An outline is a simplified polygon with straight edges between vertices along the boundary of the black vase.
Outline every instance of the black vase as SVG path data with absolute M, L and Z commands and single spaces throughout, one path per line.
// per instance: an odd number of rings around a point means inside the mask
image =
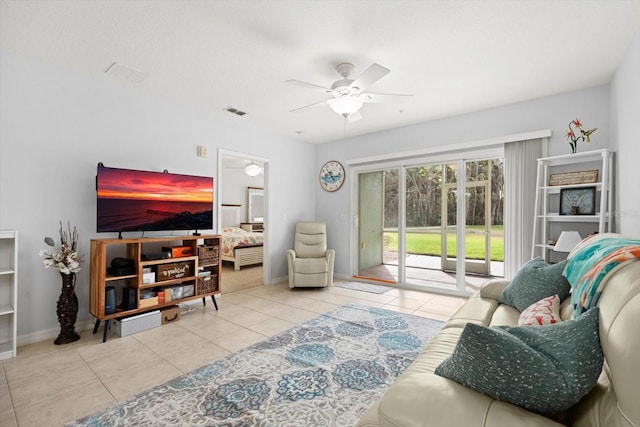
M 75 291 L 75 273 L 71 273 L 67 274 L 61 273 L 62 281 L 62 287 L 60 296 L 57 303 L 57 314 L 61 329 L 60 334 L 54 342 L 57 345 L 71 343 L 81 338 L 75 331 L 75 324 L 77 319 L 78 305 L 78 300 Z

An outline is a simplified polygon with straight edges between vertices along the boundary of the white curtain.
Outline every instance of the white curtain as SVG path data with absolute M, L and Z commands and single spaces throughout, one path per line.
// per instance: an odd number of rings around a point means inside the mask
M 504 250 L 505 257 L 504 264 L 505 279 L 511 279 L 521 266 L 530 259 L 531 255 L 535 203 L 537 167 L 537 159 L 543 156 L 547 142 L 547 138 L 536 139 L 509 143 L 504 145 L 505 167 L 505 187 Z

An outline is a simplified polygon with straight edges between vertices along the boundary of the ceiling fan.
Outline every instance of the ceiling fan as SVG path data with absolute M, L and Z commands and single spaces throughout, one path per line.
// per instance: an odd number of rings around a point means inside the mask
M 350 63 L 339 63 L 335 69 L 343 78 L 334 82 L 330 88 L 292 79 L 284 81 L 290 84 L 322 92 L 334 96 L 332 98 L 292 110 L 290 112 L 301 112 L 318 106 L 327 105 L 335 112 L 350 122 L 354 122 L 361 119 L 360 109 L 364 103 L 386 103 L 405 104 L 411 102 L 413 95 L 389 94 L 365 92 L 368 88 L 390 72 L 390 70 L 378 64 L 374 63 L 353 81 L 350 77 L 356 67 Z

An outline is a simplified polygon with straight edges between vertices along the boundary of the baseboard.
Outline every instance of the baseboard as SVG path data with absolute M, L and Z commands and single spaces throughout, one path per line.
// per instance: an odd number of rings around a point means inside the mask
M 284 282 L 288 282 L 288 274 L 287 276 L 283 276 L 278 278 L 272 278 L 269 284 L 271 284 L 272 285 Z
M 53 328 L 20 335 L 17 336 L 17 345 L 18 347 L 35 343 L 48 340 L 54 340 L 58 336 L 60 332 L 60 328 L 59 327 Z M 75 328 L 77 332 L 82 331 L 90 329 L 93 329 L 94 324 L 92 320 L 87 320 L 85 321 L 77 322 Z

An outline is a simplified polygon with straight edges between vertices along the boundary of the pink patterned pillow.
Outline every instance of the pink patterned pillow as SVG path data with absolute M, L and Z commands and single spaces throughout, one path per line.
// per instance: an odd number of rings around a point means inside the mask
M 534 303 L 527 308 L 519 315 L 518 326 L 533 326 L 553 324 L 561 322 L 559 311 L 560 301 L 557 294 L 543 299 Z

